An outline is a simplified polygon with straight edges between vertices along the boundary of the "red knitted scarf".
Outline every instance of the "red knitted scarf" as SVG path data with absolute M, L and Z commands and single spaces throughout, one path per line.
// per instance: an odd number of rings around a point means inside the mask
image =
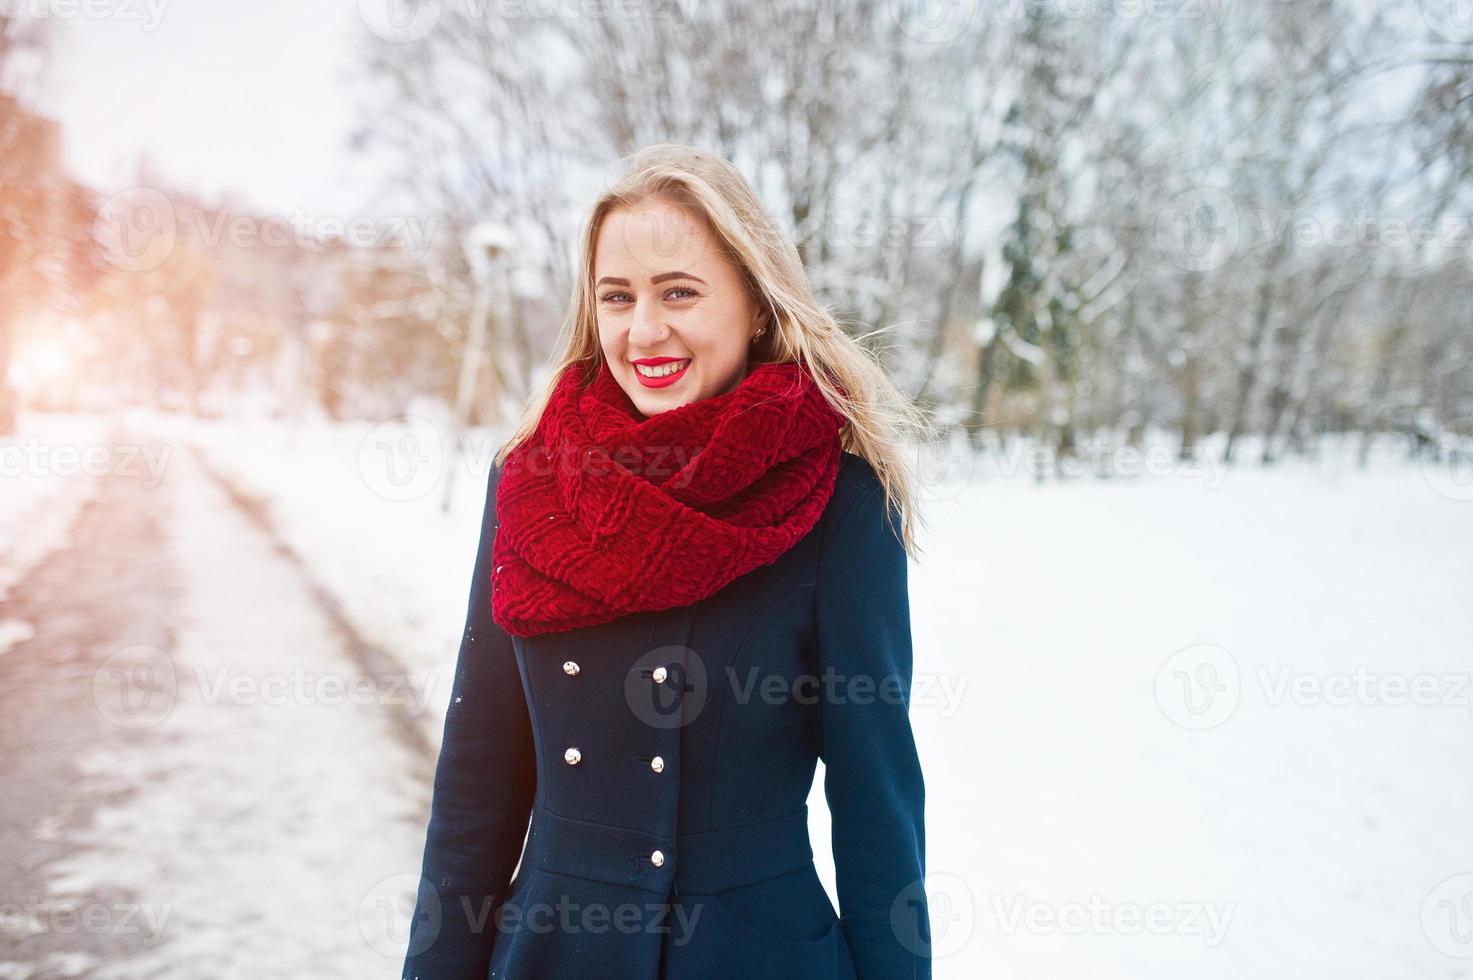
M 601 358 L 591 385 L 580 384 L 588 365 L 576 362 L 565 369 L 533 435 L 507 455 L 496 495 L 498 526 L 493 545 L 492 617 L 506 632 L 523 637 L 602 623 L 627 614 L 682 606 L 705 598 L 742 574 L 775 561 L 815 525 L 834 490 L 841 454 L 840 430 L 846 420 L 827 403 L 806 366 L 793 363 L 756 364 L 734 389 L 649 417 L 642 416 Z

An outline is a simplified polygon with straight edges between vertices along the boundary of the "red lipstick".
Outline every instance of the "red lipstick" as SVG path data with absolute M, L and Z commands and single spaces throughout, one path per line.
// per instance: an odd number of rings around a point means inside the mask
M 634 359 L 631 363 L 636 365 L 655 366 L 673 363 L 684 362 L 683 366 L 672 373 L 662 377 L 654 378 L 647 377 L 636 370 L 635 375 L 641 385 L 647 388 L 663 388 L 675 383 L 685 374 L 688 369 L 691 359 L 667 356 Z

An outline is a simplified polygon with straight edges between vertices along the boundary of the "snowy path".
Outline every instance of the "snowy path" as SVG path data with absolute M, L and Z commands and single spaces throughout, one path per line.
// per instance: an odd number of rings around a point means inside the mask
M 387 695 L 373 688 L 347 653 L 340 629 L 313 602 L 299 572 L 211 481 L 186 451 L 172 454 L 164 480 L 152 490 L 109 475 L 73 536 L 74 546 L 41 566 L 0 612 L 36 623 L 35 636 L 9 649 L 1 692 L 6 785 L 30 788 L 3 804 L 5 941 L 0 977 L 199 978 L 298 976 L 358 978 L 395 975 L 402 950 L 406 900 L 417 877 L 428 783 L 424 760 L 397 731 Z

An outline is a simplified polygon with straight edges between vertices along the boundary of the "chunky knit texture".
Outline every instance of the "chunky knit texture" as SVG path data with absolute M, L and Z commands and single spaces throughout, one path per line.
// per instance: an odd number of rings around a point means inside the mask
M 588 365 L 576 362 L 565 369 L 533 435 L 507 455 L 495 498 L 498 526 L 493 545 L 492 606 L 494 620 L 511 635 L 528 636 L 599 624 L 626 614 L 672 608 L 701 600 L 748 571 L 772 563 L 814 527 L 833 493 L 840 463 L 843 416 L 828 404 L 805 365 L 765 363 L 754 366 L 734 389 L 649 417 L 642 416 L 601 358 L 591 383 L 581 384 Z

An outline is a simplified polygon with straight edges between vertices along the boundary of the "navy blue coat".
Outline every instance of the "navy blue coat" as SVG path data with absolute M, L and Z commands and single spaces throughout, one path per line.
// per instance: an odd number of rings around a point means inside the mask
M 844 452 L 834 495 L 815 528 L 772 564 L 749 572 L 699 603 L 558 633 L 512 638 L 489 615 L 497 467 L 491 472 L 469 606 L 435 779 L 418 900 L 402 977 L 423 980 L 711 980 L 715 979 L 892 980 L 930 977 L 930 932 L 924 887 L 923 778 L 908 718 L 912 657 L 905 554 L 874 470 L 861 456 Z M 839 908 L 837 914 L 812 864 L 806 803 L 819 759 L 824 758 Z

